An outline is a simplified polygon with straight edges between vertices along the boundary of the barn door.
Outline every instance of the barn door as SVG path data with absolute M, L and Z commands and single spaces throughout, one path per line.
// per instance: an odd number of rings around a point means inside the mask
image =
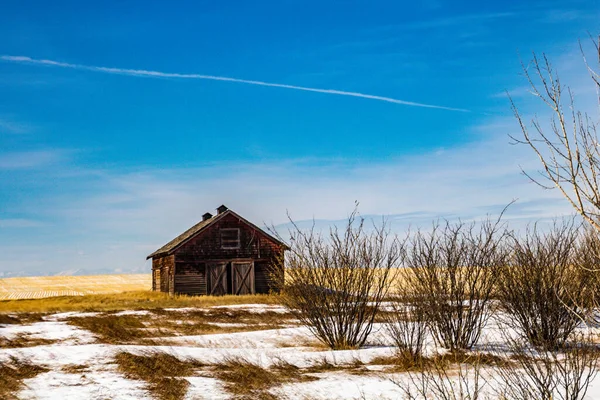
M 208 278 L 207 291 L 209 295 L 223 295 L 227 294 L 227 263 L 208 263 L 207 266 L 207 274 Z
M 254 267 L 254 262 L 232 262 L 232 291 L 234 295 L 254 294 L 255 290 Z

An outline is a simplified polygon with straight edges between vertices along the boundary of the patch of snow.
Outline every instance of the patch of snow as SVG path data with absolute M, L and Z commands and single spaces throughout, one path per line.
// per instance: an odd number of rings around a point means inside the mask
M 400 390 L 394 383 L 387 379 L 376 376 L 361 376 L 353 375 L 341 372 L 327 372 L 329 373 L 314 374 L 319 376 L 319 380 L 307 382 L 287 384 L 271 390 L 274 395 L 289 399 L 305 399 L 309 393 L 311 399 L 398 399 L 403 394 Z
M 210 322 L 207 324 L 221 327 L 235 327 L 247 327 L 247 324 L 243 323 L 228 323 L 214 322 Z
M 74 399 L 121 399 L 125 400 L 152 399 L 144 388 L 144 383 L 126 379 L 120 374 L 113 372 L 96 372 L 92 374 L 72 374 L 56 371 L 38 374 L 35 378 L 24 380 L 26 388 L 19 393 L 19 399 L 51 400 Z
M 281 313 L 289 313 L 289 309 L 285 307 L 280 305 L 258 304 L 234 304 L 236 305 L 232 305 L 214 306 L 209 308 L 214 309 L 222 309 L 241 310 L 256 313 L 272 312 Z
M 64 312 L 62 313 L 52 314 L 47 316 L 43 316 L 43 320 L 48 321 L 59 321 L 70 318 L 75 317 L 91 317 L 96 316 L 102 314 L 98 312 Z
M 183 307 L 179 308 L 165 308 L 161 309 L 164 311 L 179 312 L 185 312 L 202 311 L 206 310 L 206 308 L 190 307 Z
M 19 336 L 26 335 L 33 339 L 44 339 L 62 341 L 63 343 L 66 341 L 72 344 L 90 343 L 95 341 L 94 335 L 87 331 L 68 324 L 64 322 L 59 322 L 46 321 L 25 325 L 7 325 L 0 328 L 0 336 L 4 337 L 8 339 L 12 339 Z
M 185 400 L 207 399 L 216 400 L 223 400 L 230 399 L 232 396 L 225 391 L 222 384 L 218 379 L 207 377 L 186 377 L 185 379 L 191 384 L 186 395 Z
M 125 311 L 121 311 L 114 314 L 114 315 L 119 316 L 135 315 L 138 316 L 147 315 L 151 314 L 151 312 L 147 310 L 127 310 Z
M 69 345 L 59 344 L 48 346 L 41 346 L 13 349 L 0 349 L 0 361 L 7 361 L 11 356 L 40 365 L 46 366 L 50 368 L 60 368 L 63 366 L 71 364 L 84 365 L 97 365 L 109 363 L 112 359 L 114 353 L 118 350 L 118 346 L 99 344 Z

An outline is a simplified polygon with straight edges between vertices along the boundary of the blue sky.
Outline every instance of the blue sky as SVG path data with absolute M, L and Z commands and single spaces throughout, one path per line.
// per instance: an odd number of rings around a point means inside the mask
M 564 77 L 586 97 L 577 40 L 598 31 L 599 1 L 408 2 L 388 1 L 285 1 L 271 2 L 50 2 L 2 1 L 0 11 L 0 272 L 50 273 L 67 270 L 127 270 L 147 268 L 143 257 L 201 218 L 202 214 L 224 203 L 258 223 L 285 223 L 287 210 L 297 219 L 315 218 L 333 220 L 345 217 L 358 199 L 363 213 L 393 215 L 405 221 L 422 223 L 438 216 L 473 218 L 495 212 L 514 198 L 519 199 L 511 218 L 530 221 L 570 212 L 555 193 L 540 191 L 519 174 L 519 166 L 535 166 L 528 151 L 508 145 L 508 134 L 518 130 L 503 91 L 510 90 L 525 113 L 544 112 L 526 92 L 518 57 L 528 60 L 531 50 L 548 53 Z M 355 93 L 349 95 L 202 78 L 200 75 Z M 399 102 L 382 101 L 368 96 L 385 97 Z

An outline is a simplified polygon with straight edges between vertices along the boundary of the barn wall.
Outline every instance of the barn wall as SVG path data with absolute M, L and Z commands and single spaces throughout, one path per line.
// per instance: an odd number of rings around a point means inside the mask
M 256 293 L 263 294 L 267 294 L 273 291 L 277 291 L 277 279 L 274 279 L 273 275 L 276 271 L 273 266 L 269 261 L 264 261 L 260 262 L 255 262 L 255 285 Z
M 206 265 L 202 262 L 188 262 L 180 260 L 176 257 L 176 265 L 174 281 L 174 289 L 176 293 L 192 295 L 207 294 L 206 279 Z
M 165 257 L 154 258 L 152 259 L 153 277 L 153 290 L 169 293 L 174 293 L 174 281 L 173 283 L 175 265 L 174 256 L 163 256 Z
M 261 232 L 248 225 L 234 215 L 229 214 L 213 224 L 196 237 L 175 251 L 179 259 L 192 261 L 196 260 L 223 259 L 264 259 L 272 257 L 280 251 L 280 246 L 272 241 Z M 222 249 L 220 241 L 220 230 L 224 228 L 236 228 L 240 229 L 240 249 Z

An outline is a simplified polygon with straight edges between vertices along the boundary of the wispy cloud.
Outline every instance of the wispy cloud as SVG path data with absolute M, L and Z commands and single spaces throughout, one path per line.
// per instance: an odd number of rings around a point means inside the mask
M 0 135 L 4 133 L 13 134 L 22 134 L 26 133 L 30 131 L 30 127 L 24 124 L 20 123 L 4 118 L 0 117 Z
M 476 22 L 479 23 L 483 21 L 489 22 L 491 20 L 495 20 L 514 16 L 516 14 L 509 12 L 498 12 L 500 13 L 477 14 L 460 15 L 449 17 L 427 20 L 417 21 L 399 26 L 403 29 L 426 29 L 446 27 L 462 25 Z
M 56 150 L 35 150 L 33 151 L 27 151 L 4 153 L 0 153 L 0 170 L 12 170 L 36 168 L 55 163 L 64 157 L 64 152 Z
M 124 269 L 145 267 L 145 256 L 201 219 L 202 214 L 223 203 L 260 225 L 285 223 L 287 211 L 297 221 L 315 219 L 334 221 L 346 218 L 358 199 L 362 215 L 389 216 L 395 231 L 401 232 L 407 226 L 427 228 L 437 218 L 477 220 L 487 214 L 496 215 L 513 199 L 518 199 L 505 216 L 513 227 L 520 227 L 524 223 L 571 213 L 571 208 L 557 191 L 544 191 L 520 175 L 520 166 L 532 172 L 539 166 L 526 147 L 511 146 L 506 134 L 517 128 L 511 117 L 494 119 L 472 130 L 481 140 L 460 146 L 373 163 L 334 161 L 319 163 L 303 160 L 289 160 L 257 164 L 231 163 L 193 168 L 135 168 L 131 170 L 92 170 L 88 168 L 57 168 L 47 169 L 47 179 L 56 187 L 39 198 L 32 196 L 10 205 L 12 214 L 5 217 L 42 221 L 43 225 L 22 230 L 2 229 L 2 225 L 27 227 L 28 222 L 17 220 L 0 223 L 0 271 L 24 270 L 33 273 L 37 271 L 54 272 L 67 269 L 101 270 L 107 266 Z
M 0 55 L 0 60 L 7 62 L 34 64 L 82 70 L 104 73 L 122 75 L 151 78 L 166 78 L 220 81 L 253 85 L 295 90 L 361 98 L 415 107 L 420 107 L 461 112 L 470 112 L 470 110 L 459 108 L 415 102 L 388 97 L 362 93 L 330 89 L 326 89 L 300 86 L 234 78 L 230 77 L 196 74 L 173 73 L 157 71 L 119 68 L 75 64 L 43 59 L 36 59 L 25 56 Z
M 498 12 L 494 13 L 468 14 L 458 15 L 454 15 L 447 17 L 435 18 L 420 20 L 415 20 L 405 23 L 381 26 L 374 29 L 375 30 L 416 31 L 460 26 L 461 27 L 469 26 L 476 24 L 489 23 L 490 21 L 514 17 L 516 14 L 512 12 Z
M 17 218 L 10 218 L 8 219 L 0 219 L 0 228 L 35 228 L 44 225 L 39 221 L 29 219 Z

